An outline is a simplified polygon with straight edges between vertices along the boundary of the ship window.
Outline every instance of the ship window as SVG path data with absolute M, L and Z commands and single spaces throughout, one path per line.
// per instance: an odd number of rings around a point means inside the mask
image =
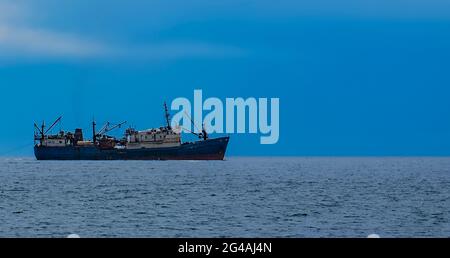
M 62 141 L 59 141 L 60 144 L 62 144 Z

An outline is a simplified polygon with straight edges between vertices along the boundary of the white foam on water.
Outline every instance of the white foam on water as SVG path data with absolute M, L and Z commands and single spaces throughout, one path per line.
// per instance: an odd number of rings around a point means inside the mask
M 368 238 L 379 238 L 381 237 L 377 234 L 371 234 L 366 237 Z
M 71 234 L 66 237 L 68 238 L 79 238 L 81 237 L 77 234 Z

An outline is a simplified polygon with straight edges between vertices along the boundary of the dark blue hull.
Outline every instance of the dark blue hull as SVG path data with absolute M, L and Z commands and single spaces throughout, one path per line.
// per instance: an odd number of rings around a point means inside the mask
M 37 160 L 223 160 L 224 158 L 227 147 L 229 141 L 229 137 L 222 137 L 220 138 L 210 139 L 191 143 L 187 143 L 176 147 L 152 148 L 146 149 L 101 149 L 95 146 L 89 146 L 87 147 L 81 146 L 51 147 L 39 146 L 35 146 L 34 149 L 35 155 Z

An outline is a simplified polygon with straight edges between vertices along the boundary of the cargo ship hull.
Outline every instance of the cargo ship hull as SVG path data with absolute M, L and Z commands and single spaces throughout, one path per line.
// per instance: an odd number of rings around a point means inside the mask
M 223 160 L 227 147 L 229 141 L 229 137 L 221 137 L 219 138 L 209 139 L 202 141 L 187 143 L 174 147 L 130 149 L 125 148 L 121 149 L 103 149 L 96 146 L 73 146 L 57 147 L 35 146 L 34 149 L 35 156 L 37 160 Z

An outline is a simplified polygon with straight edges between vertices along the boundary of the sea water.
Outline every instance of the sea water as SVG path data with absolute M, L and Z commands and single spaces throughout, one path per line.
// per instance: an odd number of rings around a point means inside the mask
M 384 237 L 450 237 L 450 158 L 281 158 L 277 157 L 237 158 L 231 157 L 224 161 L 37 161 L 32 158 L 0 158 L 0 237 L 64 237 L 75 233 L 81 237 L 366 237 L 372 233 Z

